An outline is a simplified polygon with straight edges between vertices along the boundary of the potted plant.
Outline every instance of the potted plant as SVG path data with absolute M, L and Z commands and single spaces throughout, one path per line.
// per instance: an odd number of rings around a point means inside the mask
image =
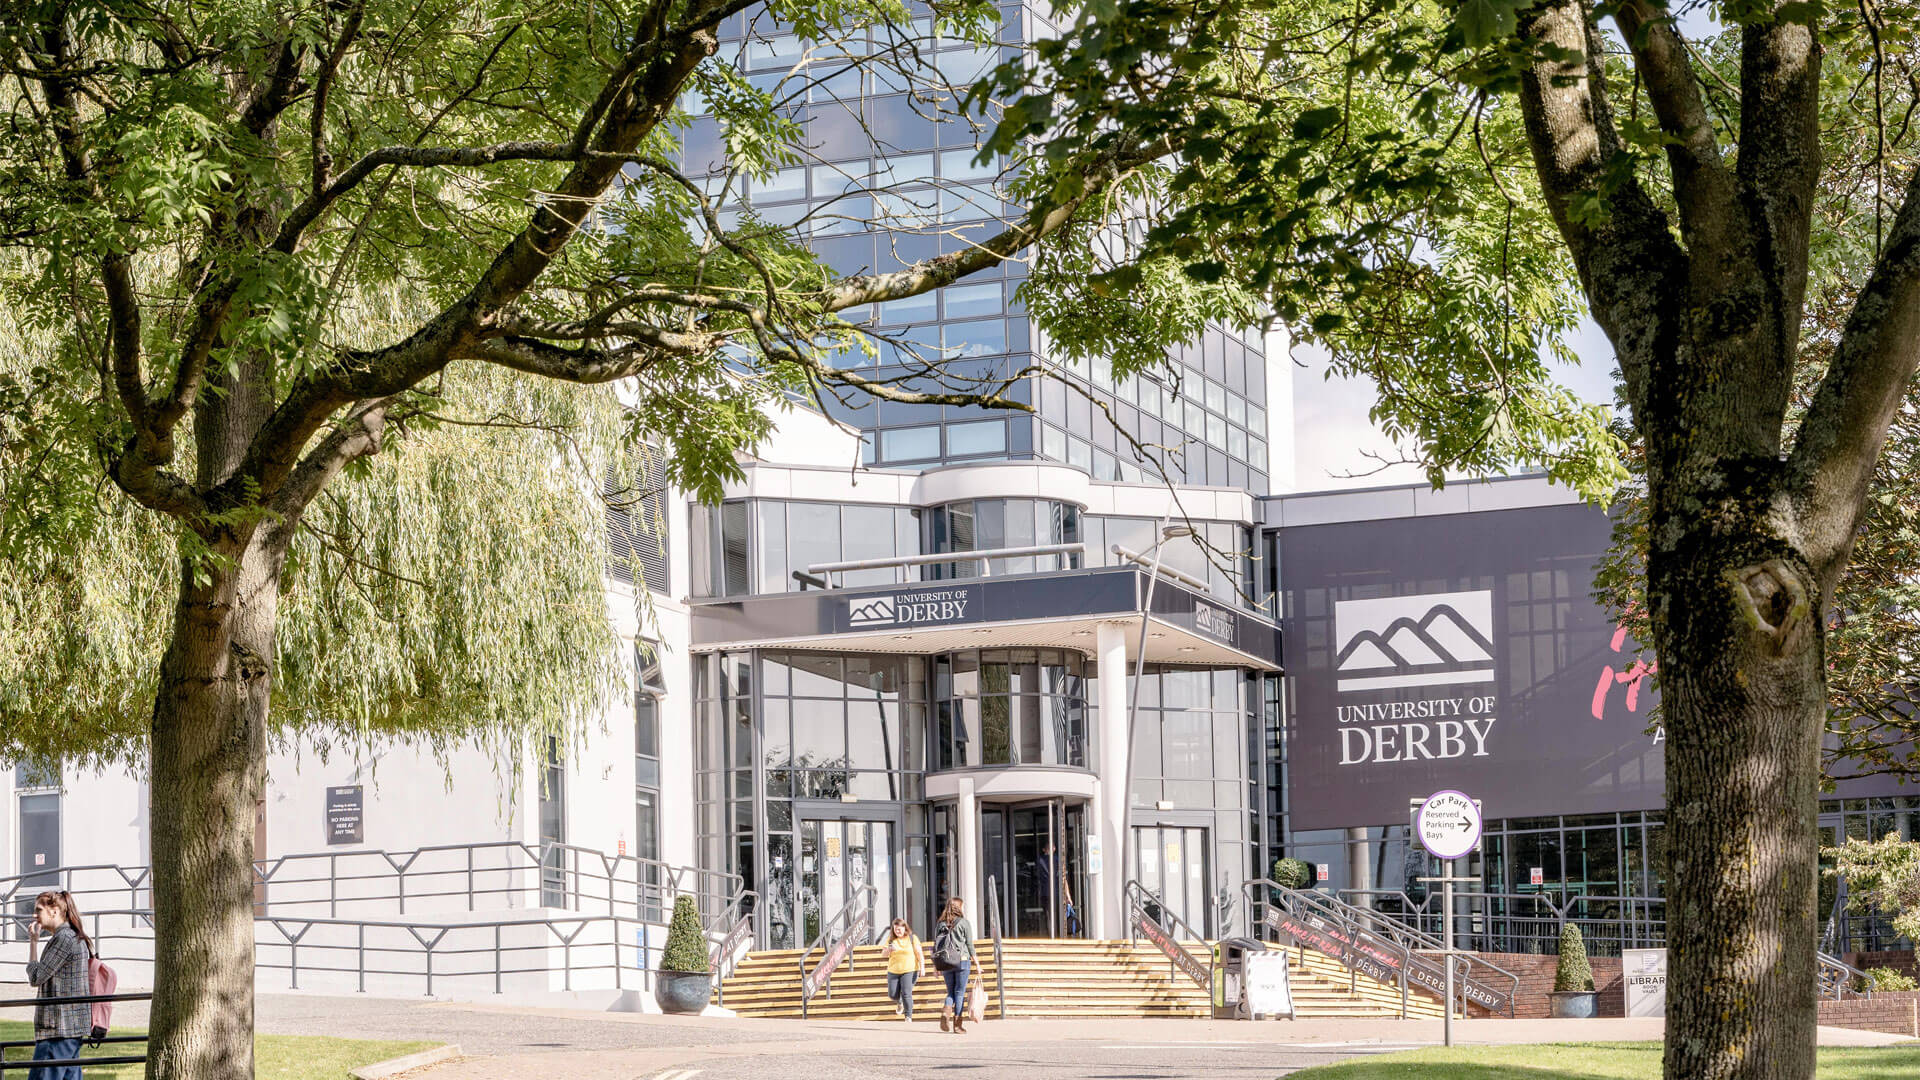
M 1274 883 L 1285 888 L 1296 890 L 1311 888 L 1315 881 L 1315 871 L 1311 864 L 1296 858 L 1282 858 L 1275 861 L 1271 870 L 1271 878 Z
M 656 978 L 655 999 L 665 1014 L 695 1014 L 703 1010 L 711 995 L 711 973 L 706 941 L 694 898 L 682 894 L 676 899 L 663 955 Z
M 1568 921 L 1563 927 L 1559 941 L 1559 954 L 1551 1000 L 1551 1016 L 1557 1018 L 1591 1018 L 1597 1014 L 1597 993 L 1582 935 L 1577 924 Z

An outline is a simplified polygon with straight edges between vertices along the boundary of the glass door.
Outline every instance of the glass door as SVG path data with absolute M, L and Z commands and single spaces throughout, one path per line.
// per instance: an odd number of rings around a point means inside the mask
M 894 868 L 894 824 L 890 821 L 803 819 L 800 823 L 800 861 L 792 924 L 803 930 L 794 947 L 806 947 L 870 885 L 874 890 L 872 918 L 876 929 L 902 910 L 896 888 Z
M 1208 828 L 1191 826 L 1149 825 L 1134 828 L 1135 861 L 1141 884 L 1149 891 L 1162 897 L 1169 912 L 1203 935 L 1212 933 L 1211 916 Z
M 1050 938 L 1081 936 L 1085 930 L 1077 903 L 1084 887 L 1083 847 L 1085 840 L 1085 807 L 1068 805 L 1061 798 L 1036 803 L 983 807 L 981 811 L 981 897 L 987 903 L 987 878 L 994 881 L 1002 927 L 1009 937 Z

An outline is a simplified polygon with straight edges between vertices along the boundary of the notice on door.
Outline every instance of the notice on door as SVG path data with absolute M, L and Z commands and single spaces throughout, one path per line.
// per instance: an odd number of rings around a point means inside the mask
M 1665 1013 L 1667 978 L 1667 950 L 1663 948 L 1650 949 L 1622 949 L 1622 965 L 1626 1015 L 1630 1017 L 1640 1016 L 1663 1017 Z
M 360 785 L 329 787 L 326 794 L 326 834 L 328 845 L 359 844 L 364 842 L 363 789 Z

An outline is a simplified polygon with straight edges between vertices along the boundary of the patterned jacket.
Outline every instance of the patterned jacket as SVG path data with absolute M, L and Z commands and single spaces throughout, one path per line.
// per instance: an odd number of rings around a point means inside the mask
M 85 996 L 90 995 L 89 952 L 71 926 L 63 926 L 52 934 L 38 960 L 27 963 L 27 979 L 30 984 L 39 988 L 41 998 Z M 90 1034 L 92 1025 L 92 1006 L 88 1003 L 37 1006 L 35 1012 L 35 1040 L 83 1038 Z

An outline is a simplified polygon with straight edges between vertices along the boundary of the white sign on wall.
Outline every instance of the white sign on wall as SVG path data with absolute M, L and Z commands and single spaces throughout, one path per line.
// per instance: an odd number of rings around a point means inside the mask
M 1665 1013 L 1667 978 L 1667 950 L 1663 948 L 1649 949 L 1622 949 L 1622 964 L 1626 1015 L 1630 1017 L 1640 1016 L 1663 1017 Z

